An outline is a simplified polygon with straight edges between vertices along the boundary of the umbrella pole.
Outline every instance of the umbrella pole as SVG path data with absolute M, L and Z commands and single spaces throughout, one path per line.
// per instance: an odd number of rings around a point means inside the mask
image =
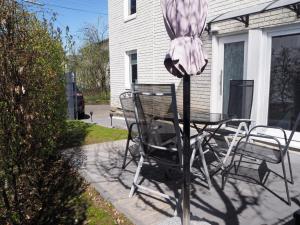
M 190 157 L 191 153 L 190 148 L 190 76 L 186 74 L 183 78 L 183 133 L 183 185 L 182 189 L 183 193 L 183 224 L 186 225 L 190 225 Z

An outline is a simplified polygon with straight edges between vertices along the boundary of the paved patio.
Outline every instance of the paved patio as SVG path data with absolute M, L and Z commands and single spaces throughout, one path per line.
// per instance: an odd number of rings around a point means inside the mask
M 291 153 L 291 159 L 295 181 L 294 185 L 289 184 L 292 201 L 292 205 L 288 206 L 284 201 L 286 196 L 283 179 L 271 172 L 264 187 L 259 185 L 233 179 L 229 179 L 227 183 L 224 192 L 221 188 L 221 177 L 219 173 L 212 178 L 212 189 L 208 190 L 205 182 L 198 178 L 194 179 L 191 188 L 191 213 L 193 219 L 198 220 L 206 221 L 212 224 L 226 224 L 230 225 L 243 224 L 294 224 L 292 220 L 293 216 L 293 212 L 300 208 L 300 162 L 300 153 Z M 125 146 L 125 141 L 112 142 L 87 146 L 83 149 L 87 158 L 81 169 L 81 173 L 97 190 L 101 195 L 113 204 L 116 208 L 127 216 L 134 224 L 141 225 L 153 225 L 173 216 L 174 203 L 170 202 L 141 193 L 136 193 L 133 198 L 128 198 L 129 192 L 136 167 L 134 163 L 129 164 L 123 172 L 121 168 Z M 180 185 L 170 178 L 166 178 L 164 174 L 159 168 L 145 167 L 142 172 L 144 178 L 141 182 L 145 185 L 163 191 L 172 195 L 178 195 L 178 189 Z M 269 168 L 273 171 L 282 174 L 280 165 L 270 165 Z M 250 173 L 249 169 L 245 172 Z

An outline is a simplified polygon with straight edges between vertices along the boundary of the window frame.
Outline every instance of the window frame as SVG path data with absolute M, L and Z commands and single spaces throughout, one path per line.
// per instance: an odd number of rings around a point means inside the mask
M 242 34 L 237 34 L 225 36 L 219 36 L 215 37 L 213 41 L 212 58 L 212 62 L 213 66 L 212 71 L 211 97 L 211 113 L 223 113 L 223 97 L 224 89 L 223 91 L 224 78 L 223 74 L 224 70 L 224 46 L 229 43 L 244 42 L 244 71 L 243 78 L 248 79 L 247 71 L 248 67 L 248 33 L 240 33 Z
M 269 105 L 271 74 L 272 50 L 272 38 L 280 36 L 287 36 L 291 35 L 300 34 L 300 28 L 299 24 L 289 25 L 281 26 L 273 28 L 267 28 L 263 30 L 263 57 L 265 58 L 265 62 L 262 66 L 262 71 L 264 71 L 265 76 L 260 79 L 260 82 L 263 82 L 265 85 L 264 93 L 267 93 L 260 102 L 257 109 L 261 112 L 261 120 L 259 124 L 263 124 L 268 125 Z M 260 132 L 263 133 L 267 133 L 273 135 L 282 139 L 282 135 L 280 131 L 269 129 L 261 129 Z M 296 147 L 300 147 L 300 132 L 295 132 L 291 145 Z M 285 130 L 289 137 L 291 130 Z
M 136 18 L 137 10 L 137 0 L 135 0 L 136 2 L 136 12 L 132 14 L 130 14 L 131 6 L 131 1 L 133 0 L 124 0 L 124 22 L 127 22 Z
M 130 78 L 130 82 L 133 83 L 133 76 L 132 78 L 133 73 L 132 69 L 133 65 L 136 65 L 137 69 L 138 67 L 137 53 L 136 51 L 132 51 L 128 56 L 129 56 L 129 70 Z M 135 53 L 136 57 L 136 60 L 135 61 L 137 62 L 133 63 L 132 61 L 132 57 Z M 137 73 L 136 82 L 138 81 L 138 73 L 136 72 Z
M 126 90 L 131 88 L 132 80 L 132 78 L 131 57 L 132 54 L 136 54 L 137 56 L 136 62 L 137 68 L 137 82 L 138 80 L 138 52 L 135 48 L 135 50 L 126 51 L 125 54 L 125 88 Z

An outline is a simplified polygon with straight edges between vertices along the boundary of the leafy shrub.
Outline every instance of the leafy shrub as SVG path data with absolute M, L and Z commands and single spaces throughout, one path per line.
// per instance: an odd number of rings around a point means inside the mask
M 78 175 L 76 170 L 70 164 L 68 160 L 62 159 L 62 155 L 59 149 L 59 141 L 65 129 L 65 111 L 64 70 L 65 54 L 61 44 L 60 32 L 55 30 L 51 22 L 39 21 L 34 14 L 27 12 L 22 5 L 13 0 L 0 0 L 0 224 L 77 224 L 84 221 L 85 203 L 78 197 L 84 190 L 82 179 Z

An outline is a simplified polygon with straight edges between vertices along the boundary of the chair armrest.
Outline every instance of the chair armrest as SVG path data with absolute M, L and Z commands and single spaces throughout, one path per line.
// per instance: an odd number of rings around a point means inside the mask
M 137 124 L 136 122 L 132 123 L 131 123 L 129 127 L 128 132 L 130 139 L 132 139 L 132 130 L 134 125 L 138 125 Z
M 285 142 L 287 145 L 287 136 L 285 130 L 280 127 L 272 126 L 260 125 L 256 125 L 258 126 L 255 126 L 252 128 L 251 129 L 249 132 L 250 135 L 251 133 L 251 132 L 258 128 L 267 128 L 279 130 L 283 133 Z M 263 136 L 267 136 L 269 135 L 265 135 Z
M 132 129 L 133 126 L 138 124 L 135 122 L 133 124 L 132 122 L 129 128 L 129 132 L 131 133 Z
M 255 122 L 255 120 L 247 119 L 231 119 L 228 121 L 233 121 L 236 122 L 234 121 L 241 122 Z
M 283 151 L 283 147 L 278 138 L 277 138 L 273 136 L 268 135 L 264 135 L 250 134 L 249 132 L 249 134 L 240 139 L 239 143 L 238 141 L 237 147 L 238 145 L 239 144 L 241 140 L 246 138 L 246 142 L 248 142 L 250 137 L 258 138 L 262 139 L 266 139 L 273 140 L 277 143 L 280 151 Z
M 241 118 L 239 119 L 235 119 L 233 118 L 226 122 L 226 124 L 232 122 L 238 122 L 240 126 L 242 123 L 246 125 L 247 129 L 247 133 L 249 130 L 249 129 L 255 125 L 255 120 L 249 119 L 245 119 Z

